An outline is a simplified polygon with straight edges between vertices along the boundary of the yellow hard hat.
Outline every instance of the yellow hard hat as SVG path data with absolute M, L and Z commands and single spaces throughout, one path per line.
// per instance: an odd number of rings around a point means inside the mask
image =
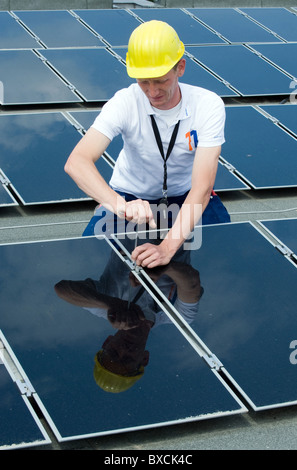
M 140 368 L 137 375 L 131 376 L 125 376 L 114 373 L 105 368 L 99 361 L 101 350 L 99 353 L 95 357 L 95 364 L 93 373 L 96 384 L 103 390 L 110 393 L 120 393 L 125 391 L 132 387 L 142 376 L 144 373 L 144 368 L 142 365 Z
M 163 76 L 169 72 L 182 57 L 185 49 L 184 45 L 180 40 L 175 30 L 168 24 L 162 21 L 152 20 L 139 25 L 131 34 L 128 45 L 128 51 L 126 57 L 127 72 L 130 77 L 138 79 L 149 78 L 155 78 Z

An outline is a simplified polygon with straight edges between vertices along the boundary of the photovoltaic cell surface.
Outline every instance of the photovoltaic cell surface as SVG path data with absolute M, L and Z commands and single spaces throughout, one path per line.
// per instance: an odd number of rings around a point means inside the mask
M 218 33 L 220 34 L 231 43 L 244 43 L 267 42 L 276 42 L 280 40 L 275 36 L 236 11 L 235 9 L 229 8 L 195 8 L 193 9 L 189 8 L 186 10 L 212 28 Z
M 259 8 L 240 8 L 241 12 L 242 11 L 260 23 L 264 26 L 280 36 L 282 38 L 287 41 L 297 41 L 297 15 L 288 10 L 284 8 L 274 8 L 272 7 L 268 8 L 263 7 Z
M 297 403 L 296 378 L 296 367 L 290 359 L 292 351 L 289 346 L 297 339 L 295 334 L 297 325 L 296 308 L 297 269 L 261 234 L 249 223 L 233 223 L 203 227 L 201 248 L 189 250 L 188 275 L 192 272 L 193 282 L 195 273 L 203 292 L 199 302 L 199 313 L 192 317 L 191 327 L 199 337 L 220 360 L 235 386 L 239 388 L 254 409 L 265 409 Z M 195 237 L 200 238 L 200 227 L 194 230 L 193 246 L 195 246 Z M 173 307 L 181 314 L 183 309 L 177 303 Z
M 277 120 L 280 125 L 288 130 L 297 136 L 297 106 L 287 104 L 286 106 L 282 105 L 262 105 L 259 107 L 269 114 L 273 118 Z M 297 81 L 296 84 L 297 86 Z
M 128 45 L 129 38 L 132 32 L 141 23 L 124 9 L 111 10 L 107 9 L 99 9 L 95 10 L 88 9 L 84 10 L 73 10 L 81 19 L 101 36 L 109 44 L 113 46 Z
M 39 445 L 48 443 L 49 439 L 45 437 L 45 432 L 42 433 L 33 416 L 34 413 L 26 399 L 24 399 L 14 382 L 12 380 L 4 365 L 0 363 L 0 391 L 1 395 L 0 406 L 1 434 L 0 432 L 0 450 L 13 449 Z
M 0 49 L 30 49 L 36 47 L 40 47 L 40 45 L 10 14 L 6 11 L 0 11 Z
M 255 188 L 281 187 L 290 186 L 296 186 L 297 158 L 296 160 L 297 140 L 260 113 L 254 108 L 250 106 L 239 106 L 229 107 L 226 107 L 226 122 L 225 131 L 226 141 L 222 147 L 222 157 L 228 162 L 235 167 L 238 172 Z
M 43 56 L 58 70 L 61 75 L 67 79 L 84 98 L 85 101 L 106 101 L 112 97 L 114 93 L 120 89 L 128 86 L 135 81 L 127 75 L 126 68 L 121 62 L 105 49 L 84 48 L 82 49 L 48 49 L 42 52 Z
M 66 201 L 78 199 L 87 199 L 87 197 L 64 171 L 64 166 L 69 155 L 81 137 L 77 131 L 61 113 L 25 113 L 1 115 L 0 120 L 1 137 L 0 142 L 0 167 L 15 189 L 24 204 L 29 204 Z M 111 175 L 111 168 L 104 159 L 99 159 L 98 167 L 107 181 Z
M 1 81 L 3 85 L 3 100 L 2 104 L 6 105 L 43 104 L 63 103 L 67 102 L 71 103 L 83 101 L 78 96 L 74 94 L 58 76 L 42 62 L 32 50 L 16 50 L 6 51 L 2 50 L 0 53 L 0 59 Z
M 44 43 L 47 48 L 60 47 L 79 47 L 104 46 L 101 40 L 97 37 L 72 15 L 67 10 L 52 10 L 48 11 L 42 10 L 31 11 L 27 10 L 25 11 L 16 11 L 14 12 L 21 21 Z
M 181 41 L 185 44 L 222 44 L 226 43 L 223 39 L 214 33 L 180 9 L 174 8 L 139 9 L 132 9 L 132 11 L 144 21 L 156 20 L 168 22 L 176 31 Z
M 292 76 L 292 78 L 297 77 L 297 67 L 296 62 L 291 58 L 296 55 L 297 51 L 297 44 L 293 43 L 286 43 L 282 44 L 276 44 L 272 45 L 266 44 L 258 44 L 253 46 L 255 50 L 259 52 L 268 59 L 283 70 Z
M 186 51 L 193 55 L 199 61 L 227 82 L 239 92 L 242 96 L 263 95 L 281 95 L 290 93 L 290 84 L 292 80 L 280 71 L 247 48 L 242 45 L 227 45 L 215 46 L 187 46 Z M 252 46 L 260 51 L 265 45 L 258 46 Z M 273 49 L 279 45 L 268 45 Z M 231 67 L 230 64 L 236 64 L 236 67 Z M 287 46 L 290 44 L 281 44 L 281 46 Z
M 171 423 L 242 412 L 242 406 L 179 332 L 147 291 L 131 279 L 129 268 L 105 241 L 94 238 L 14 245 L 2 245 L 0 249 L 2 261 L 0 275 L 4 288 L 0 293 L 0 301 L 3 307 L 0 323 L 2 329 L 44 407 L 44 411 L 50 418 L 58 431 L 56 435 L 59 440 Z M 161 275 L 158 285 L 166 290 L 171 289 L 173 283 Z M 126 304 L 132 289 L 132 303 L 129 311 Z M 18 288 L 18 296 L 8 294 Z M 15 306 L 21 302 L 22 310 Z M 18 269 L 18 277 L 13 276 Z
M 263 226 L 267 228 L 279 241 L 297 255 L 297 221 L 296 217 L 291 219 L 271 220 L 266 220 L 261 222 Z

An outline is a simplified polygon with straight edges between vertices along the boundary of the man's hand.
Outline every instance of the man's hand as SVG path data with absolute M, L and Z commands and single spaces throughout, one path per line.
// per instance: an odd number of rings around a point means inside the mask
M 166 245 L 164 241 L 159 245 L 155 245 L 148 243 L 146 243 L 137 247 L 133 251 L 131 255 L 133 261 L 139 266 L 150 268 L 153 268 L 157 266 L 164 265 L 168 264 L 172 258 L 173 254 L 169 252 Z
M 148 202 L 140 199 L 136 199 L 125 203 L 124 206 L 122 203 L 117 210 L 117 215 L 121 218 L 125 217 L 129 221 L 136 223 L 140 225 L 143 224 L 148 223 L 153 230 L 156 226 L 151 208 Z

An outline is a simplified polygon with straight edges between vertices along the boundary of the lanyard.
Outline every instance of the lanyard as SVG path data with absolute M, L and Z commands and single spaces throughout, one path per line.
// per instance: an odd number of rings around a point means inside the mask
M 163 198 L 161 202 L 166 204 L 167 206 L 167 161 L 172 150 L 177 136 L 180 121 L 177 122 L 173 131 L 169 145 L 167 151 L 166 156 L 164 155 L 164 151 L 159 131 L 155 120 L 153 115 L 151 115 L 152 126 L 153 128 L 158 147 L 164 162 L 164 167 L 163 190 Z

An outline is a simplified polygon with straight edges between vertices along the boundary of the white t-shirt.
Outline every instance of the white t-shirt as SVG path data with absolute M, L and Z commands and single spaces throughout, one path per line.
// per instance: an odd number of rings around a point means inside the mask
M 110 184 L 113 189 L 129 193 L 139 198 L 146 199 L 157 199 L 162 197 L 163 177 L 163 162 L 152 127 L 150 115 L 154 114 L 162 140 L 165 156 L 175 124 L 180 119 L 180 124 L 176 141 L 167 163 L 167 176 L 168 196 L 178 196 L 183 194 L 191 188 L 191 179 L 192 169 L 196 147 L 210 147 L 222 145 L 224 141 L 225 107 L 222 99 L 214 93 L 202 88 L 180 83 L 182 98 L 181 105 L 176 117 L 168 127 L 166 120 L 162 119 L 162 112 L 159 116 L 137 83 L 134 83 L 127 88 L 119 91 L 105 104 L 92 126 L 111 140 L 118 135 L 122 135 L 124 145 L 117 159 Z

